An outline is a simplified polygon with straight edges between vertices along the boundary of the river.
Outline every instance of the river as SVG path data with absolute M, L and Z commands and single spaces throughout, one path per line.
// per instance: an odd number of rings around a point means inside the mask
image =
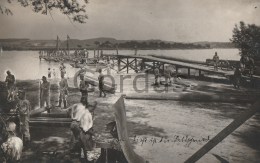
M 1 73 L 0 79 L 2 82 L 5 78 L 6 74 L 5 75 L 6 70 L 10 70 L 17 77 L 15 78 L 20 80 L 33 79 L 40 79 L 42 75 L 47 75 L 48 68 L 55 69 L 58 77 L 59 68 L 59 63 L 49 63 L 45 61 L 40 61 L 38 57 L 38 51 L 5 51 L 0 54 L 0 75 Z M 147 55 L 152 54 L 157 55 L 170 56 L 178 58 L 199 61 L 204 61 L 209 58 L 212 58 L 215 52 L 218 52 L 220 59 L 239 60 L 240 58 L 238 49 L 193 49 L 191 50 L 138 50 L 137 53 L 141 55 Z M 78 69 L 73 68 L 68 64 L 66 64 L 67 77 L 72 77 Z M 119 54 L 134 54 L 134 51 L 130 50 L 119 50 Z M 116 51 L 108 50 L 103 52 L 105 53 L 112 54 L 116 54 Z M 93 51 L 89 51 L 90 55 L 93 55 Z

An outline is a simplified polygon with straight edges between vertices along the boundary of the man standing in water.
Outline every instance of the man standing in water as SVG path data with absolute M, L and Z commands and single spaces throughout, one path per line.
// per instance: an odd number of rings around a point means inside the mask
M 5 73 L 7 73 L 6 80 L 5 79 L 7 90 L 8 88 L 8 93 L 7 100 L 9 101 L 13 101 L 14 99 L 15 82 L 15 79 L 14 74 L 13 76 L 9 70 Z
M 217 53 L 216 51 L 214 57 L 213 55 L 214 69 L 216 71 L 218 71 L 219 57 L 217 54 Z
M 18 95 L 19 100 L 17 106 L 17 111 L 19 116 L 20 124 L 20 128 L 22 136 L 23 142 L 25 144 L 29 143 L 30 139 L 29 124 L 29 119 L 31 107 L 30 103 L 26 98 L 25 93 L 24 91 L 20 91 L 19 90 Z
M 99 83 L 100 97 L 102 97 L 102 92 L 104 95 L 105 98 L 106 96 L 106 94 L 104 90 L 104 75 L 102 73 L 102 69 L 101 68 L 98 70 L 99 74 L 98 79 Z
M 47 109 L 51 108 L 50 107 L 50 84 L 47 80 L 46 76 L 43 76 L 42 79 L 43 83 L 41 83 L 40 88 L 40 106 L 41 108 L 44 107 L 45 101 L 46 103 Z
M 61 107 L 61 104 L 63 100 L 64 108 L 68 107 L 67 106 L 67 102 L 68 90 L 68 86 L 67 79 L 64 78 L 64 74 L 61 74 L 61 81 L 59 83 L 60 90 L 59 101 L 59 105 L 56 107 Z

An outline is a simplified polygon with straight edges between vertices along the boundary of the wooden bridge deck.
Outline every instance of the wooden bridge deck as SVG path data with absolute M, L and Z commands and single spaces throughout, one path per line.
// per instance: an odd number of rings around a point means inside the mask
M 228 71 L 220 70 L 216 71 L 211 67 L 204 65 L 192 63 L 188 63 L 181 61 L 177 61 L 165 59 L 157 58 L 159 57 L 149 56 L 134 55 L 122 54 L 117 54 L 119 55 L 113 54 L 104 54 L 104 56 L 108 56 L 120 58 L 133 58 L 146 60 L 148 62 L 160 62 L 165 64 L 169 64 L 177 66 L 180 68 L 185 68 L 197 70 L 205 72 L 207 72 L 220 75 L 227 76 L 233 75 L 234 72 L 232 71 Z

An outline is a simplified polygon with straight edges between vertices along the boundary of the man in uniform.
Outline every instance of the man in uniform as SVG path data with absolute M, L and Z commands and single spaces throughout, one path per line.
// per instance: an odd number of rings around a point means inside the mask
M 214 69 L 216 71 L 218 71 L 219 57 L 217 54 L 217 53 L 216 51 L 214 57 L 213 55 Z
M 158 68 L 155 68 L 154 72 L 155 78 L 155 84 L 153 85 L 158 86 L 159 84 L 159 82 L 158 81 L 160 73 Z
M 59 99 L 59 103 L 58 107 L 61 107 L 62 100 L 63 101 L 64 107 L 65 109 L 67 106 L 67 102 L 68 90 L 68 86 L 67 79 L 64 78 L 64 74 L 61 74 L 61 81 L 59 82 L 60 92 Z
M 66 72 L 66 67 L 62 61 L 60 67 L 60 71 L 61 77 L 62 75 L 65 76 Z
M 166 68 L 164 72 L 165 80 L 165 86 L 168 86 L 171 81 L 171 73 L 170 66 L 166 67 Z
M 241 71 L 239 67 L 240 66 L 237 66 L 234 72 L 234 77 L 233 75 L 234 79 L 233 83 L 234 87 L 235 88 L 239 89 L 240 87 L 240 82 L 242 75 Z
M 102 73 L 102 69 L 101 68 L 98 70 L 99 74 L 98 79 L 99 83 L 100 97 L 102 97 L 102 92 L 104 95 L 105 98 L 106 96 L 106 94 L 104 90 L 104 75 Z
M 9 70 L 5 73 L 7 73 L 6 80 L 5 80 L 8 91 L 8 93 L 7 100 L 12 101 L 14 100 L 14 96 L 15 84 L 15 79 L 14 74 L 13 76 Z
M 81 98 L 81 100 L 86 100 L 87 102 L 88 98 L 88 89 L 89 85 L 87 81 L 84 80 L 84 75 L 80 75 L 80 83 L 79 88 L 82 95 Z
M 94 110 L 95 110 L 97 106 L 97 102 L 95 101 L 93 105 L 90 105 L 86 99 L 81 99 L 80 103 L 75 104 L 66 109 L 66 110 L 69 114 L 70 115 L 72 120 L 70 128 L 73 134 L 72 135 L 71 149 L 70 151 L 72 152 L 77 151 L 81 151 L 82 154 L 83 152 L 84 159 L 81 159 L 82 162 L 88 162 L 87 157 L 87 152 L 91 150 L 93 146 L 93 142 L 92 137 L 94 133 L 92 128 L 93 124 Z
M 47 80 L 46 76 L 43 76 L 42 79 L 43 82 L 41 83 L 40 88 L 40 106 L 41 108 L 44 107 L 45 101 L 46 103 L 47 109 L 51 108 L 50 107 L 50 84 Z
M 24 144 L 28 143 L 30 140 L 29 124 L 29 120 L 31 107 L 30 103 L 26 98 L 25 93 L 24 91 L 20 91 L 19 90 L 18 95 L 19 100 L 17 106 L 17 111 L 19 116 L 20 122 L 20 128 L 22 136 L 22 137 Z

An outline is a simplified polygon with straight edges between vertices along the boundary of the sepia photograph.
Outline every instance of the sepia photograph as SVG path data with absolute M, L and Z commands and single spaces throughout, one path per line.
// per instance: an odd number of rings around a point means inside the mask
M 0 163 L 196 163 L 260 163 L 260 0 L 0 0 Z

